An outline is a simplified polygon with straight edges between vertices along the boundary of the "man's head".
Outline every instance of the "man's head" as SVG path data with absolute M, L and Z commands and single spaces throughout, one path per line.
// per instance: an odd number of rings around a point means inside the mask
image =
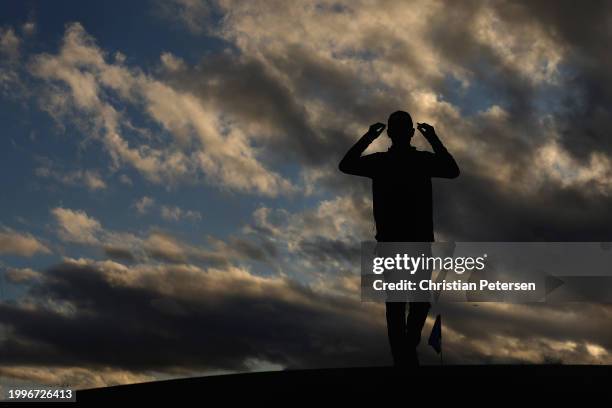
M 388 120 L 387 133 L 392 141 L 392 144 L 397 146 L 410 145 L 411 138 L 413 137 L 415 130 L 413 127 L 413 123 L 410 114 L 404 111 L 396 111 L 389 116 Z

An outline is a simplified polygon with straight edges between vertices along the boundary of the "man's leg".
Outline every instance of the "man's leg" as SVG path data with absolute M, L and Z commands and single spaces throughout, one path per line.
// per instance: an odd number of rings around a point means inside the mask
M 406 302 L 386 302 L 386 314 L 388 337 L 391 350 L 395 366 L 406 366 L 408 362 L 407 358 L 406 329 Z
M 407 346 L 410 347 L 410 353 L 414 353 L 414 364 L 418 366 L 418 360 L 416 354 L 416 348 L 420 342 L 422 329 L 424 325 L 431 305 L 429 302 L 410 302 L 408 316 L 406 322 L 406 330 Z

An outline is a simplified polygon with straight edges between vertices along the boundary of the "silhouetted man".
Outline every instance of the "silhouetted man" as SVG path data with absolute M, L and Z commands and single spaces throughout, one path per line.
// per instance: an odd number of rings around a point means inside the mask
M 381 123 L 372 124 L 368 131 L 346 154 L 339 165 L 340 171 L 348 174 L 372 178 L 373 210 L 376 227 L 376 241 L 381 242 L 433 242 L 432 188 L 431 177 L 454 178 L 459 175 L 459 169 L 454 159 L 444 146 L 436 134 L 433 127 L 425 123 L 418 123 L 417 128 L 430 144 L 434 152 L 420 151 L 409 144 L 415 132 L 411 116 L 407 112 L 397 111 L 389 115 L 387 131 L 392 143 L 387 152 L 380 152 L 362 156 L 363 151 L 384 131 L 385 125 Z M 411 302 L 407 319 L 406 316 L 406 302 L 392 302 L 386 301 L 386 315 L 389 341 L 395 366 L 418 366 L 416 348 L 420 342 L 421 334 L 430 306 L 430 302 Z

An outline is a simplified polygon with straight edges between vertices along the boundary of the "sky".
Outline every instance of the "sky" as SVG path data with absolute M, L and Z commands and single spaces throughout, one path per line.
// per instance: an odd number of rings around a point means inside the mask
M 3 357 L 0 384 L 23 382 L 91 387 L 185 376 L 271 369 L 389 365 L 383 305 L 359 302 L 359 242 L 374 239 L 369 180 L 342 175 L 336 168 L 345 151 L 375 122 L 385 122 L 391 111 L 408 110 L 415 121 L 431 123 L 462 169 L 459 179 L 434 181 L 434 230 L 438 241 L 611 241 L 612 201 L 612 105 L 611 6 L 608 2 L 532 1 L 248 1 L 153 0 L 147 1 L 4 1 L 0 3 L 0 186 L 0 346 Z M 520 304 L 436 304 L 435 312 L 444 314 L 445 361 L 450 364 L 537 363 L 612 364 L 611 306 L 591 303 L 519 305 Z M 386 150 L 389 140 L 381 136 L 366 152 Z M 437 365 L 437 357 L 422 345 L 423 362 Z M 429 149 L 417 135 L 417 148 Z

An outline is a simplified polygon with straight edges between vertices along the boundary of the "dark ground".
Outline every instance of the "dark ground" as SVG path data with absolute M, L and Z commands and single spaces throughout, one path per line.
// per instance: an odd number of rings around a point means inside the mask
M 439 399 L 448 397 L 475 401 L 490 395 L 500 399 L 530 397 L 536 394 L 547 399 L 563 399 L 565 395 L 578 392 L 586 396 L 603 395 L 609 398 L 612 394 L 612 366 L 519 365 L 510 366 L 491 365 L 487 366 L 429 366 L 410 371 L 400 372 L 388 367 L 303 370 L 224 375 L 163 381 L 77 391 L 77 402 L 168 403 L 172 404 L 189 401 L 189 405 L 218 406 L 210 404 L 213 398 L 220 398 L 225 402 L 238 399 L 255 406 L 258 402 L 275 400 L 287 405 L 306 400 L 324 402 L 330 397 L 344 401 L 362 401 L 373 397 L 381 402 L 390 397 L 403 399 L 406 403 L 401 406 L 416 405 L 409 403 L 413 396 L 419 399 L 419 405 L 435 406 Z M 611 406 L 598 398 L 598 405 Z

